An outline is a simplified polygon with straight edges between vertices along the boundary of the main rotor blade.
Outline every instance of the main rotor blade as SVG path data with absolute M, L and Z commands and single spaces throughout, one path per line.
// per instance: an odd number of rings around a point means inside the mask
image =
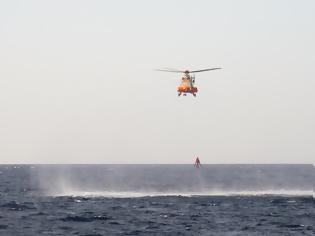
M 209 69 L 197 70 L 193 71 L 189 71 L 190 73 L 194 73 L 207 71 L 220 69 L 222 68 L 211 68 Z
M 170 69 L 166 68 L 167 69 L 155 69 L 158 71 L 169 72 L 180 73 L 184 73 L 184 71 L 182 71 L 174 69 Z

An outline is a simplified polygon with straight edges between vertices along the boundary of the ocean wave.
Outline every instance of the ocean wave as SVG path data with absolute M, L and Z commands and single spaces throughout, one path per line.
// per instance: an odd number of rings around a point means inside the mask
M 93 197 L 116 198 L 132 198 L 147 197 L 180 196 L 184 197 L 207 196 L 262 196 L 266 195 L 285 196 L 314 196 L 314 191 L 284 190 L 267 190 L 265 191 L 219 191 L 187 192 L 137 192 L 127 191 L 129 192 L 109 191 L 67 191 L 60 193 L 51 194 L 52 196 L 57 197 L 63 196 L 82 197 Z

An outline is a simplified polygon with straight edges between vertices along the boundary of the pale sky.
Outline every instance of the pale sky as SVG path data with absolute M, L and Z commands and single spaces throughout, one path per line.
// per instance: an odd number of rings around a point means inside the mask
M 234 0 L 156 1 L 141 0 L 127 1 L 112 0 L 96 1 L 62 0 L 46 1 L 40 0 L 19 1 L 0 1 L 0 163 L 192 163 L 195 157 L 199 156 L 202 163 L 313 163 L 315 158 L 315 2 L 311 0 Z M 224 69 L 196 74 L 196 82 L 199 92 L 197 96 L 177 97 L 176 88 L 180 82 L 181 74 L 157 72 L 153 69 L 164 67 L 183 69 L 200 69 L 220 66 Z

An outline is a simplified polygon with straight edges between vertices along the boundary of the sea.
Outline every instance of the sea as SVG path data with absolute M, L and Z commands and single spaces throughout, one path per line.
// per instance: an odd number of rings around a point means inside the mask
M 189 165 L 0 165 L 0 236 L 68 235 L 89 236 L 124 235 L 270 235 L 315 235 L 315 210 L 314 191 L 315 173 L 313 165 L 203 165 L 199 168 Z

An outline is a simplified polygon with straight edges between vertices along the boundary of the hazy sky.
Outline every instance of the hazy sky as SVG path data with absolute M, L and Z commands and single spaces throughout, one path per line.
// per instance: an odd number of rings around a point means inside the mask
M 11 1 L 0 1 L 0 163 L 191 163 L 197 154 L 203 163 L 313 163 L 315 158 L 315 1 L 311 0 L 232 0 L 176 1 L 166 0 L 150 1 L 146 0 L 123 1 L 119 0 L 89 1 L 69 0 L 39 1 Z M 176 88 L 180 81 L 181 74 L 157 72 L 152 69 L 164 67 L 187 69 L 200 69 L 210 67 L 220 67 L 224 69 L 196 74 L 196 84 L 199 89 L 197 97 L 177 97 Z

